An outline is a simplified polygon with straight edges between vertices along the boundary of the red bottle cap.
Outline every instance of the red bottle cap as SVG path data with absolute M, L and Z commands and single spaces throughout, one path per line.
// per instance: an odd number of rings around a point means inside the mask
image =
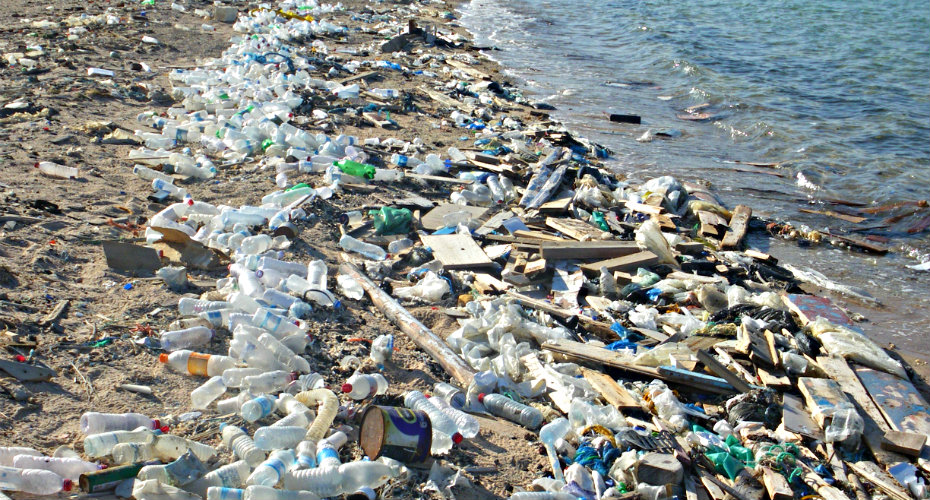
M 159 420 L 157 419 L 152 419 L 152 420 L 153 429 L 159 429 L 161 426 L 161 424 Z
M 452 439 L 453 443 L 457 445 L 458 444 L 462 442 L 463 438 L 463 436 L 458 432 L 457 432 L 452 435 Z
M 159 361 L 162 363 L 167 363 L 169 359 L 169 355 L 166 353 L 161 353 L 159 356 Z
M 353 387 L 353 385 L 348 383 L 342 385 L 341 389 L 343 393 L 349 393 L 352 391 Z
M 71 490 L 73 486 L 73 481 L 69 479 L 64 479 L 63 484 L 62 490 L 65 491 L 71 491 Z
M 485 393 L 481 393 L 478 395 L 478 399 L 479 403 L 483 403 L 483 401 L 485 397 Z

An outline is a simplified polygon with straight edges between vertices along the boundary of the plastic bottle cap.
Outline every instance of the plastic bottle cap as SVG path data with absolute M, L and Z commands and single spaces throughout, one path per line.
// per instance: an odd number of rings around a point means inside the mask
M 341 389 L 343 393 L 349 393 L 352 391 L 353 387 L 353 385 L 348 383 L 342 385 Z
M 153 429 L 157 429 L 161 427 L 161 424 L 159 420 L 157 419 L 152 419 Z
M 73 481 L 70 479 L 64 479 L 63 484 L 62 490 L 65 491 L 69 491 L 72 489 L 73 485 Z
M 481 393 L 478 395 L 478 399 L 479 403 L 483 403 L 485 397 L 485 393 Z
M 458 432 L 457 432 L 452 435 L 452 440 L 454 444 L 459 444 L 463 440 L 463 436 Z
M 159 361 L 162 363 L 167 363 L 169 359 L 169 355 L 166 353 L 161 353 L 159 356 Z

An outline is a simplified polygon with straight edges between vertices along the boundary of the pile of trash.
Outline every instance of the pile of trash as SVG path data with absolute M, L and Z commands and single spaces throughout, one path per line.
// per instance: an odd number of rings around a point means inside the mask
M 0 489 L 47 496 L 76 487 L 88 494 L 110 491 L 139 500 L 376 498 L 413 477 L 410 468 L 434 467 L 481 432 L 484 419 L 498 417 L 532 430 L 549 464 L 544 476 L 528 484 L 512 484 L 512 499 L 825 498 L 928 498 L 930 413 L 901 363 L 869 339 L 858 324 L 828 299 L 806 294 L 804 281 L 849 294 L 861 293 L 743 245 L 752 220 L 750 207 L 725 208 L 707 188 L 665 176 L 638 185 L 615 176 L 600 163 L 611 152 L 564 130 L 517 92 L 473 67 L 478 60 L 461 49 L 466 40 L 398 19 L 422 9 L 417 3 L 396 7 L 391 16 L 304 0 L 287 0 L 238 14 L 231 46 L 221 56 L 194 69 L 170 72 L 175 107 L 140 113 L 133 173 L 152 184 L 151 201 L 165 205 L 148 219 L 142 241 L 108 249 L 108 262 L 125 253 L 136 263 L 156 249 L 155 275 L 174 291 L 185 292 L 193 270 L 217 275 L 213 290 L 177 301 L 178 320 L 143 341 L 165 368 L 204 380 L 190 395 L 190 412 L 167 423 L 139 413 L 86 413 L 80 418 L 84 449 L 47 456 L 32 448 L 0 447 Z M 344 302 L 367 300 L 449 375 L 428 394 L 413 390 L 389 399 L 390 380 L 381 371 L 393 360 L 395 332 L 372 339 L 369 360 L 350 356 L 328 362 L 354 371 L 345 382 L 312 367 L 308 353 L 314 323 L 345 308 Z M 254 205 L 229 206 L 197 200 L 192 191 L 242 165 L 274 179 L 275 188 Z M 334 214 L 341 254 L 336 266 L 293 249 L 309 221 Z M 436 127 L 467 136 L 474 146 L 437 149 L 420 140 L 391 137 L 409 114 L 437 119 Z M 457 329 L 443 337 L 408 311 L 425 305 L 457 320 Z M 207 435 L 173 435 L 171 425 L 206 414 L 222 423 Z M 368 86 L 381 73 L 420 81 L 416 93 Z M 430 473 L 429 489 L 454 498 L 460 475 Z M 390 40 L 346 48 L 345 37 L 360 26 Z M 385 195 L 352 210 L 340 203 L 375 189 Z M 71 178 L 75 173 L 50 163 L 40 166 L 47 175 Z M 365 457 L 347 461 L 340 448 L 355 441 Z M 365 136 L 338 132 L 345 125 L 365 126 Z

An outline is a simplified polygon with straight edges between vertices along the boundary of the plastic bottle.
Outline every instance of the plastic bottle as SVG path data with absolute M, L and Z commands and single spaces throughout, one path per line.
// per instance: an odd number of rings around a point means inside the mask
M 253 485 L 246 488 L 245 493 L 244 500 L 318 500 L 321 498 L 318 495 L 309 491 L 289 490 L 281 490 L 266 486 Z
M 87 472 L 92 472 L 103 468 L 103 466 L 72 457 L 54 457 L 27 455 L 18 455 L 13 460 L 13 467 L 23 469 L 36 469 L 47 470 L 55 473 L 62 477 L 73 481 L 77 481 L 80 475 Z
M 355 400 L 361 400 L 384 394 L 388 388 L 388 382 L 384 376 L 380 374 L 362 374 L 355 372 L 342 387 L 342 392 Z
M 242 489 L 211 486 L 207 489 L 206 500 L 244 500 L 246 490 Z
M 19 455 L 45 456 L 42 452 L 28 447 L 0 447 L 0 466 L 12 466 L 14 458 Z
M 530 429 L 537 429 L 541 424 L 543 419 L 543 415 L 538 409 L 519 403 L 499 394 L 485 394 L 481 393 L 478 398 L 479 402 L 483 404 L 489 413 L 499 416 L 520 424 Z
M 492 201 L 496 204 L 500 204 L 504 203 L 505 199 L 505 194 L 502 186 L 497 176 L 493 175 L 487 178 L 487 184 L 491 192 Z
M 302 332 L 301 328 L 296 325 L 292 320 L 286 317 L 275 314 L 264 308 L 260 308 L 254 314 L 251 322 L 255 327 L 262 328 L 281 338 L 288 335 Z
M 429 416 L 432 427 L 433 440 L 431 448 L 431 454 L 443 454 L 449 451 L 453 444 L 457 444 L 461 442 L 463 437 L 459 432 L 454 422 L 428 401 L 426 397 L 419 391 L 410 391 L 405 395 L 404 404 L 408 408 L 425 412 Z
M 110 454 L 115 464 L 126 464 L 142 462 L 156 458 L 156 454 L 154 448 L 153 443 L 119 443 L 112 448 Z
M 0 466 L 0 490 L 14 491 L 36 495 L 53 495 L 63 490 L 70 491 L 72 487 L 72 481 L 61 477 L 53 472 L 45 470 L 23 469 L 12 467 Z
M 208 471 L 205 465 L 192 453 L 186 453 L 170 463 L 161 465 L 146 465 L 139 471 L 136 477 L 137 481 L 143 481 L 155 479 L 161 483 L 172 486 L 179 487 L 192 482 L 204 476 Z
M 221 467 L 207 474 L 201 478 L 186 486 L 185 489 L 199 495 L 204 496 L 208 487 L 217 487 L 236 488 L 243 485 L 250 472 L 250 466 L 245 460 L 241 460 Z
M 370 358 L 375 362 L 377 366 L 382 367 L 387 360 L 390 360 L 393 354 L 394 342 L 393 335 L 388 334 L 378 336 L 372 343 Z
M 351 160 L 343 159 L 334 163 L 342 172 L 348 175 L 370 179 L 374 177 L 376 169 L 372 165 L 356 162 Z
M 166 181 L 160 178 L 157 178 L 152 181 L 152 189 L 157 192 L 161 191 L 165 191 L 173 197 L 179 200 L 185 200 L 188 196 L 187 190 L 176 186 L 172 183 Z
M 225 370 L 222 374 L 222 378 L 225 386 L 227 387 L 236 388 L 241 387 L 244 378 L 250 376 L 259 375 L 264 372 L 258 368 L 251 368 L 232 368 Z
M 269 235 L 261 234 L 259 235 L 251 236 L 243 239 L 238 248 L 238 252 L 244 254 L 259 254 L 271 248 L 272 243 L 272 239 Z
M 365 293 L 364 288 L 352 277 L 346 274 L 341 274 L 337 276 L 337 284 L 341 293 L 347 298 L 355 300 L 359 300 L 364 297 Z
M 116 444 L 133 442 L 144 443 L 153 443 L 155 435 L 152 431 L 144 429 L 129 431 L 113 431 L 87 436 L 83 441 L 85 455 L 91 458 L 101 457 L 109 454 L 112 449 Z
M 482 405 L 477 399 L 481 393 L 488 393 L 496 389 L 498 381 L 497 375 L 491 370 L 479 372 L 475 375 L 466 392 L 466 403 L 469 409 L 477 409 Z
M 222 374 L 226 371 L 235 367 L 236 360 L 228 356 L 198 353 L 188 350 L 178 350 L 171 353 L 161 353 L 159 356 L 159 361 L 177 372 L 200 376 L 209 376 L 214 377 Z
M 256 430 L 254 436 L 254 443 L 257 448 L 267 451 L 281 449 L 286 449 L 295 447 L 306 436 L 306 428 L 297 426 L 266 426 Z
M 250 485 L 273 486 L 279 482 L 287 470 L 293 467 L 296 460 L 295 451 L 288 449 L 280 449 L 271 453 L 268 458 L 258 466 L 255 469 L 247 479 L 246 484 Z
M 283 417 L 270 425 L 274 427 L 290 427 L 294 426 L 306 429 L 311 423 L 312 413 L 293 413 Z
M 52 177 L 66 179 L 75 179 L 79 174 L 78 168 L 64 166 L 53 162 L 44 161 L 38 163 L 37 166 L 39 168 L 40 172 L 47 176 Z
M 401 181 L 404 177 L 404 173 L 402 170 L 394 169 L 385 169 L 377 168 L 371 180 L 378 182 L 397 182 Z
M 391 154 L 390 162 L 400 167 L 404 167 L 415 168 L 419 165 L 423 163 L 423 161 L 418 159 L 415 157 L 398 154 Z
M 169 352 L 194 347 L 208 343 L 212 339 L 214 332 L 208 328 L 200 326 L 201 327 L 194 327 L 182 330 L 171 331 L 165 332 L 160 335 L 161 344 L 163 349 Z
M 280 370 L 276 370 L 246 377 L 242 381 L 242 389 L 254 393 L 274 393 L 283 390 L 292 381 L 296 379 L 296 375 L 291 372 Z
M 207 382 L 196 388 L 191 392 L 192 408 L 197 409 L 203 409 L 208 408 L 209 404 L 225 393 L 226 387 L 223 382 L 222 376 L 212 376 Z
M 318 305 L 326 307 L 329 306 L 336 306 L 338 302 L 333 294 L 325 289 L 320 289 L 313 286 L 308 281 L 303 279 L 298 276 L 292 275 L 285 282 L 285 286 L 290 293 L 298 295 L 305 300 L 312 301 Z
M 263 394 L 244 403 L 240 409 L 240 414 L 245 421 L 249 422 L 253 422 L 270 414 L 274 408 L 275 399 L 268 395 Z
M 135 165 L 132 172 L 143 180 L 152 181 L 155 179 L 161 179 L 168 183 L 173 182 L 173 178 L 170 176 L 161 172 L 142 165 Z
M 451 384 L 439 382 L 435 384 L 433 390 L 433 396 L 441 398 L 450 404 L 451 407 L 458 410 L 464 410 L 466 403 L 465 393 L 460 389 Z
M 296 467 L 302 469 L 315 468 L 317 465 L 316 456 L 317 442 L 304 440 L 300 442 L 296 448 L 297 460 Z
M 456 427 L 463 438 L 468 439 L 474 438 L 479 433 L 480 425 L 476 418 L 462 411 L 455 409 L 445 400 L 439 397 L 431 397 L 427 400 L 455 423 Z
M 354 461 L 339 466 L 339 474 L 341 478 L 341 482 L 342 490 L 348 493 L 357 491 L 363 488 L 377 488 L 383 485 L 390 479 L 396 475 L 393 469 L 386 464 L 376 461 Z
M 264 332 L 257 340 L 269 350 L 273 354 L 275 359 L 294 372 L 301 373 L 307 373 L 311 372 L 309 363 L 307 360 L 295 354 L 293 350 L 272 335 Z M 272 387 L 280 387 L 282 390 L 289 383 L 296 378 L 291 372 L 289 378 L 282 375 L 277 375 L 275 379 L 267 381 Z M 256 389 L 252 392 L 274 392 L 271 390 L 264 390 Z M 296 334 L 306 338 L 302 331 Z M 266 373 L 266 377 L 270 377 Z
M 536 491 L 526 491 L 514 493 L 510 496 L 508 500 L 578 500 L 576 495 L 564 492 Z
M 223 424 L 221 426 L 222 442 L 226 448 L 233 451 L 236 457 L 245 461 L 251 466 L 256 467 L 265 459 L 265 453 L 256 447 L 252 439 L 241 428 L 234 426 Z
M 123 430 L 134 430 L 140 427 L 148 429 L 156 429 L 160 427 L 159 421 L 138 413 L 125 413 L 121 414 L 90 412 L 85 412 L 80 419 L 80 427 L 82 432 L 86 435 L 98 434 L 104 432 Z
M 217 453 L 216 449 L 208 445 L 179 436 L 170 434 L 163 434 L 157 436 L 152 446 L 154 452 L 156 456 L 163 460 L 174 460 L 178 458 L 189 451 L 193 453 L 199 460 L 206 462 L 212 459 Z
M 295 262 L 288 262 L 268 257 L 262 257 L 258 260 L 257 269 L 265 270 L 270 269 L 281 272 L 286 275 L 297 275 L 303 277 L 307 277 L 309 267 Z
M 380 261 L 386 259 L 386 252 L 378 246 L 366 243 L 347 234 L 345 234 L 339 239 L 339 244 L 344 250 L 354 252 L 360 254 L 368 259 Z

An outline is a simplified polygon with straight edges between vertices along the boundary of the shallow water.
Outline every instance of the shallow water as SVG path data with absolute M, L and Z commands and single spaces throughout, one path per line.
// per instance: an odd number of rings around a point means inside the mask
M 727 0 L 630 1 L 474 0 L 461 8 L 461 22 L 475 35 L 476 43 L 500 48 L 487 53 L 519 81 L 527 96 L 557 106 L 554 116 L 574 130 L 614 150 L 611 167 L 636 180 L 667 173 L 686 180 L 707 179 L 729 206 L 745 202 L 759 217 L 789 221 L 815 228 L 851 229 L 857 225 L 832 218 L 800 212 L 801 208 L 842 211 L 850 208 L 823 204 L 832 199 L 874 205 L 930 198 L 930 10 L 906 1 L 790 1 L 775 3 Z M 930 349 L 930 276 L 903 267 L 930 250 L 930 234 L 908 235 L 906 229 L 930 212 L 927 208 L 910 215 L 901 209 L 867 219 L 862 225 L 876 224 L 889 215 L 901 215 L 900 221 L 874 231 L 890 238 L 898 252 L 886 257 L 873 257 L 830 247 L 800 248 L 793 243 L 753 238 L 750 243 L 772 251 L 786 261 L 813 267 L 835 280 L 867 289 L 886 305 L 880 309 L 849 301 L 848 306 L 872 320 L 862 326 L 875 338 L 926 358 Z M 609 112 L 643 116 L 641 126 L 608 122 Z M 646 142 L 635 140 L 650 131 L 668 131 L 677 137 Z M 703 122 L 679 119 L 695 106 L 711 117 Z M 754 167 L 736 162 L 767 162 L 775 165 Z

